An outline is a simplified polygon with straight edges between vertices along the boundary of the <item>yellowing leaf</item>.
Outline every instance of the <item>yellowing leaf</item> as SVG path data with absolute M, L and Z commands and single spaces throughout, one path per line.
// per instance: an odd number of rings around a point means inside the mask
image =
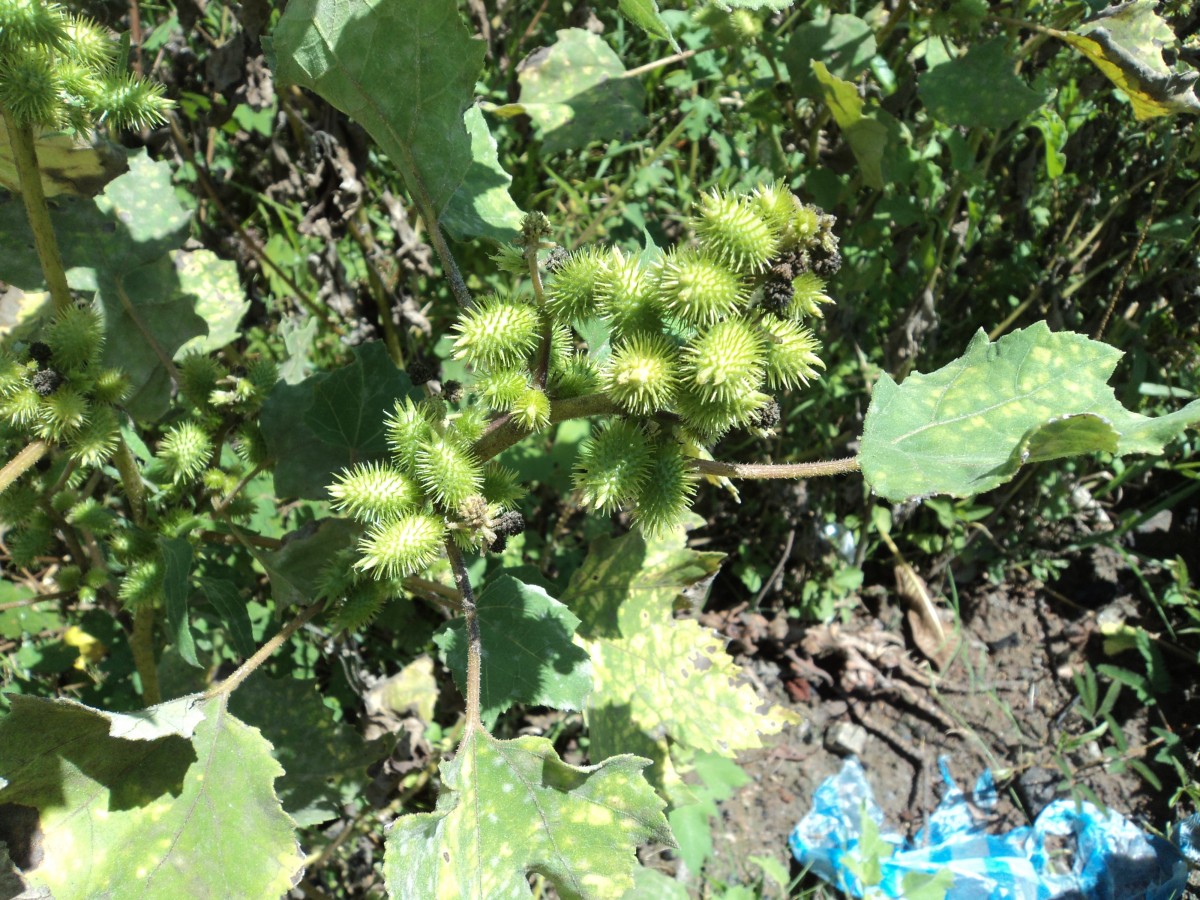
M 22 874 L 33 889 L 44 888 L 57 900 L 89 900 L 93 898 L 278 897 L 289 890 L 303 862 L 292 823 L 274 794 L 273 781 L 283 773 L 261 735 L 229 714 L 224 698 L 187 697 L 132 714 L 110 714 L 75 703 L 14 696 L 12 710 L 0 723 L 0 808 L 7 803 L 33 811 L 23 826 L 31 839 L 39 831 L 41 862 Z M 206 886 L 213 894 L 197 893 Z
M 799 721 L 796 715 L 778 706 L 761 713 L 764 703 L 749 684 L 740 683 L 741 670 L 726 652 L 719 636 L 690 619 L 650 624 L 619 640 L 599 639 L 586 644 L 593 662 L 593 690 L 588 713 L 593 752 L 600 756 L 612 749 L 611 738 L 627 730 L 625 723 L 653 739 L 665 737 L 693 749 L 730 756 L 739 750 L 762 746 L 761 736 L 780 732 L 785 725 Z
M 1156 14 L 1154 0 L 1134 0 L 1108 9 L 1073 32 L 1053 32 L 1056 36 L 1086 56 L 1107 77 L 1129 97 L 1136 118 L 1140 120 L 1180 113 L 1200 114 L 1200 100 L 1193 91 L 1198 73 L 1181 67 L 1177 72 L 1167 65 L 1162 54 L 1163 48 L 1176 44 L 1176 37 L 1167 23 Z
M 582 621 L 578 632 L 585 637 L 615 637 L 633 633 L 650 622 L 669 623 L 674 608 L 685 590 L 715 574 L 724 556 L 719 553 L 694 551 L 686 547 L 684 532 L 680 529 L 648 544 L 640 533 L 630 533 L 617 538 L 603 537 L 593 542 L 581 568 L 575 572 L 561 599 Z
M 526 876 L 537 872 L 553 884 L 562 900 L 621 898 L 633 886 L 637 846 L 650 840 L 673 844 L 663 811 L 664 804 L 641 775 L 647 760 L 625 754 L 588 767 L 573 767 L 560 760 L 549 741 L 531 736 L 503 742 L 473 728 L 467 733 L 454 759 L 441 765 L 442 787 L 436 811 L 400 817 L 388 831 L 384 869 L 390 896 L 426 900 L 504 900 L 533 897 Z

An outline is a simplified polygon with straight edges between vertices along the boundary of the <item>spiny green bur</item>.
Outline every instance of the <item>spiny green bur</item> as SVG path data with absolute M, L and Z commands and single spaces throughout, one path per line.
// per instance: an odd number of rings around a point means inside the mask
M 439 541 L 450 535 L 463 549 L 487 550 L 495 538 L 493 524 L 515 499 L 490 490 L 478 444 L 485 432 L 509 423 L 528 433 L 550 425 L 555 403 L 587 393 L 603 414 L 593 437 L 581 449 L 574 478 L 584 503 L 599 512 L 628 508 L 635 526 L 652 538 L 671 531 L 691 507 L 697 478 L 691 460 L 735 427 L 755 427 L 773 392 L 806 385 L 822 366 L 817 338 L 803 322 L 828 302 L 821 273 L 835 271 L 839 259 L 832 218 L 798 201 L 783 185 L 768 185 L 746 194 L 715 192 L 703 197 L 690 224 L 696 239 L 650 260 L 615 249 L 588 245 L 543 267 L 537 252 L 549 249 L 545 216 L 527 216 L 524 239 L 497 255 L 505 272 L 525 271 L 507 291 L 479 298 L 455 323 L 454 356 L 467 364 L 475 379 L 464 398 L 432 397 L 398 404 L 388 422 L 391 462 L 348 470 L 330 489 L 336 508 L 369 526 L 360 544 L 359 569 L 390 577 L 418 572 L 436 556 Z M 596 334 L 597 323 L 610 342 L 602 362 L 592 355 L 580 333 Z

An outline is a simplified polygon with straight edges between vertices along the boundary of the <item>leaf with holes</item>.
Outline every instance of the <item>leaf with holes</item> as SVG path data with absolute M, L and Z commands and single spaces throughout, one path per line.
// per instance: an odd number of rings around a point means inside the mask
M 576 768 L 561 761 L 549 740 L 529 736 L 502 742 L 474 728 L 466 734 L 453 760 L 441 765 L 442 786 L 435 812 L 401 816 L 388 831 L 384 869 L 388 889 L 392 897 L 428 900 L 504 900 L 533 897 L 526 877 L 533 872 L 544 876 L 565 900 L 620 898 L 633 886 L 637 845 L 650 841 L 674 844 L 663 811 L 664 804 L 641 775 L 647 761 L 627 754 L 610 758 L 597 765 Z
M 81 900 L 98 897 L 279 897 L 291 888 L 303 864 L 294 824 L 280 806 L 272 783 L 283 773 L 261 735 L 229 714 L 224 696 L 208 700 L 196 694 L 133 714 L 110 714 L 69 701 L 13 696 L 12 710 L 0 723 L 0 807 L 14 812 L 30 835 L 40 832 L 40 862 L 22 874 L 33 888 L 47 889 L 56 900 Z
M 489 728 L 498 715 L 517 703 L 544 705 L 563 710 L 581 710 L 591 687 L 591 672 L 587 654 L 571 641 L 580 620 L 541 587 L 525 584 L 510 575 L 504 575 L 490 582 L 477 601 L 478 616 L 485 667 L 481 688 L 481 717 Z M 461 618 L 454 619 L 435 638 L 444 663 L 449 667 L 460 690 L 466 693 L 467 647 L 465 625 Z
M 821 98 L 828 107 L 859 165 L 864 183 L 871 187 L 882 190 L 885 182 L 883 167 L 885 150 L 888 142 L 888 127 L 880 118 L 886 113 L 875 108 L 867 113 L 865 103 L 854 84 L 831 74 L 823 62 L 813 60 L 810 64 L 811 70 L 817 81 Z
M 1098 451 L 1159 454 L 1168 441 L 1200 421 L 1200 400 L 1173 413 L 1152 419 L 1126 410 L 1106 383 L 1123 353 L 1076 333 L 1052 333 L 1044 322 L 991 341 L 981 329 L 961 358 L 930 374 L 913 374 L 899 386 L 886 374 L 877 382 L 864 424 L 859 460 L 866 480 L 881 497 L 894 501 L 935 494 L 969 497 L 1009 481 L 1023 464 Z

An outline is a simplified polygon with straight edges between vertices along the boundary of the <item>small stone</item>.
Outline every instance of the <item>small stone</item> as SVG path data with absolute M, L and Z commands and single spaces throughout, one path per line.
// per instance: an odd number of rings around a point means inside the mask
M 825 737 L 825 748 L 831 752 L 843 756 L 860 756 L 865 748 L 867 737 L 867 731 L 861 726 L 853 723 L 843 722 L 836 722 L 827 729 Z

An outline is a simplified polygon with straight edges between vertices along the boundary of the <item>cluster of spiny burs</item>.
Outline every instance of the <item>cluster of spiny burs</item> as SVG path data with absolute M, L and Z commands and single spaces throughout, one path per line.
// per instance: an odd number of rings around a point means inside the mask
M 103 122 L 113 129 L 139 128 L 161 122 L 171 104 L 163 97 L 161 86 L 130 73 L 121 57 L 119 45 L 105 29 L 57 4 L 33 0 L 0 0 L 0 110 L 19 125 L 51 130 L 68 128 L 83 133 Z
M 199 482 L 209 494 L 221 498 L 232 491 L 240 473 L 213 465 L 216 446 L 214 435 L 230 432 L 250 418 L 278 377 L 270 361 L 250 361 L 241 375 L 233 375 L 210 356 L 192 352 L 179 363 L 181 402 L 189 408 L 186 416 L 164 427 L 154 455 L 130 475 L 151 484 L 157 503 L 146 513 L 152 520 L 141 526 L 119 520 L 97 494 L 101 469 L 118 453 L 122 422 L 128 420 L 122 406 L 130 391 L 129 379 L 119 369 L 103 365 L 104 333 L 102 318 L 93 306 L 77 304 L 55 313 L 34 340 L 0 348 L 0 460 L 42 443 L 43 466 L 0 492 L 0 522 L 8 527 L 5 539 L 13 565 L 32 566 L 54 546 L 58 520 L 106 542 L 109 563 L 123 574 L 119 596 L 132 608 L 154 600 L 163 580 L 156 535 L 189 534 L 195 516 L 193 491 Z M 246 468 L 263 461 L 266 452 L 256 428 L 246 424 L 237 431 L 236 447 Z M 91 590 L 105 582 L 110 574 L 102 567 L 90 574 L 91 582 L 81 585 L 79 565 L 60 567 L 54 579 L 62 590 Z M 231 516 L 249 515 L 254 507 L 242 498 L 228 510 Z
M 481 298 L 458 318 L 454 355 L 468 364 L 476 380 L 463 392 L 433 393 L 421 402 L 400 401 L 385 424 L 392 457 L 387 462 L 358 465 L 344 472 L 330 490 L 336 508 L 367 524 L 355 566 L 388 579 L 417 572 L 435 559 L 448 535 L 464 548 L 494 549 L 513 528 L 512 506 L 522 493 L 513 472 L 479 457 L 480 439 L 506 419 L 533 433 L 549 427 L 554 405 L 575 397 L 578 415 L 600 415 L 603 420 L 582 448 L 574 477 L 583 502 L 598 511 L 629 508 L 634 524 L 651 537 L 675 526 L 690 507 L 696 484 L 694 460 L 731 428 L 770 429 L 779 415 L 773 393 L 809 383 L 821 366 L 817 340 L 805 323 L 830 302 L 823 280 L 841 265 L 832 218 L 801 202 L 783 185 L 770 185 L 746 194 L 715 192 L 702 197 L 690 222 L 694 240 L 664 253 L 629 254 L 615 248 L 587 246 L 568 254 L 544 240 L 549 225 L 541 214 L 527 215 L 522 245 L 507 247 L 496 258 L 505 272 L 530 274 L 529 261 L 539 259 L 533 285 Z M 580 335 L 597 333 L 597 325 L 608 329 L 606 346 L 588 348 Z

